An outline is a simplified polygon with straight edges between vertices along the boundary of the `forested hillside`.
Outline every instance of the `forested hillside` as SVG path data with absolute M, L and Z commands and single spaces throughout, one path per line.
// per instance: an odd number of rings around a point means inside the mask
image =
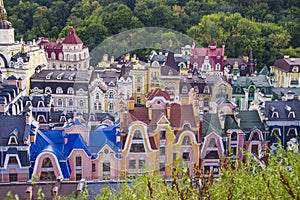
M 216 40 L 219 44 L 224 41 L 227 45 L 226 54 L 231 57 L 240 56 L 251 48 L 254 50 L 254 54 L 260 67 L 264 65 L 269 65 L 273 63 L 275 58 L 288 54 L 292 56 L 300 56 L 300 0 L 58 0 L 54 1 L 44 0 L 10 0 L 4 2 L 8 13 L 8 17 L 15 29 L 16 39 L 30 40 L 42 36 L 55 40 L 56 38 L 65 36 L 70 26 L 74 27 L 84 42 L 92 49 L 107 37 L 123 31 L 146 26 L 163 27 L 186 33 L 202 45 L 206 46 L 211 42 Z

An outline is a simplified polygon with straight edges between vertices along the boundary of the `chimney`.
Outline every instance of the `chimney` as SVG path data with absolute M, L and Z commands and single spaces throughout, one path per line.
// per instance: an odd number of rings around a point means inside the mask
M 114 63 L 115 59 L 114 61 L 114 56 L 111 56 L 111 64 L 115 64 Z
M 104 62 L 108 61 L 108 54 L 104 54 L 103 57 L 103 61 L 106 61 Z
M 21 78 L 20 77 L 17 81 L 17 86 L 18 86 L 21 91 L 22 89 L 22 91 L 26 89 L 26 87 L 25 80 L 24 80 Z
M 13 76 L 8 77 L 7 81 L 8 79 L 8 85 L 18 86 L 17 83 L 17 78 L 16 77 L 12 75 Z
M 128 101 L 128 110 L 130 111 L 134 110 L 134 106 L 135 100 L 132 96 Z
M 150 106 L 148 109 L 148 115 L 150 122 L 152 119 L 152 108 Z
M 170 121 L 171 113 L 171 107 L 168 103 L 167 105 L 167 117 Z
M 30 187 L 27 187 L 25 195 L 25 199 L 28 200 L 32 200 L 32 186 L 28 186 Z
M 82 192 L 84 188 L 84 182 L 79 182 L 77 185 L 77 195 L 80 195 Z
M 4 113 L 5 112 L 5 108 L 7 104 L 6 98 L 4 97 L 0 97 L 0 113 Z
M 135 53 L 131 59 L 132 62 L 136 62 L 137 58 L 136 60 L 137 57 Z

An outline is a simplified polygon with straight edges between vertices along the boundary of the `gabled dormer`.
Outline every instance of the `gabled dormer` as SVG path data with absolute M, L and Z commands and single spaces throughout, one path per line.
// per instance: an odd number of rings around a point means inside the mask
M 270 108 L 270 112 L 271 118 L 279 118 L 279 115 L 277 109 L 273 106 L 271 104 Z
M 15 128 L 10 134 L 8 141 L 8 145 L 18 145 L 18 130 Z

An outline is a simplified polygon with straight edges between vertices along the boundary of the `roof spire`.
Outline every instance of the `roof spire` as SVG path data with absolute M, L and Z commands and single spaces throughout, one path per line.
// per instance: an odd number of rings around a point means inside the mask
M 0 0 L 0 29 L 8 29 L 12 28 L 12 26 L 10 22 L 8 21 L 7 20 L 7 13 L 4 6 L 3 0 Z

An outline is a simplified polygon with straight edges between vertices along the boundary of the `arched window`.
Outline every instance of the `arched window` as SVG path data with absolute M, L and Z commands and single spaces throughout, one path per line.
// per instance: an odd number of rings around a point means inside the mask
M 62 99 L 58 99 L 57 101 L 57 105 L 60 107 L 63 106 L 63 102 Z
M 85 101 L 81 100 L 79 102 L 79 107 L 84 107 L 84 102 Z
M 237 140 L 237 132 L 232 132 L 231 137 L 232 142 L 233 140 Z
M 195 62 L 193 65 L 193 69 L 198 69 L 198 63 Z
M 52 52 L 51 55 L 51 59 L 55 60 L 56 58 L 56 56 L 54 52 Z
M 45 180 L 49 181 L 52 180 L 56 180 L 56 177 L 54 172 L 52 163 L 50 159 L 50 158 L 46 157 L 48 158 L 44 158 L 42 162 L 41 173 L 40 180 Z
M 42 164 L 42 168 L 48 168 L 53 167 L 52 163 L 50 158 L 46 157 L 48 158 L 44 158 Z
M 142 139 L 142 134 L 140 130 L 136 130 L 133 135 L 133 139 L 135 140 L 139 140 Z
M 111 90 L 109 93 L 109 98 L 112 99 L 114 98 L 114 94 Z
M 220 97 L 225 98 L 227 98 L 227 91 L 225 85 L 220 85 L 218 89 L 218 93 L 217 97 L 220 98 Z
M 71 87 L 69 87 L 67 91 L 68 94 L 73 95 L 74 93 L 74 89 Z
M 74 56 L 74 61 L 78 60 L 77 59 L 76 53 Z
M 259 137 L 259 133 L 257 132 L 253 132 L 252 136 L 252 140 L 255 141 L 259 141 L 260 140 Z
M 45 89 L 45 93 L 52 93 L 52 89 L 50 87 L 46 87 Z
M 68 104 L 70 105 L 68 106 L 73 106 L 73 99 L 69 99 Z
M 110 179 L 110 169 L 111 171 L 110 162 L 108 161 L 104 161 L 103 164 L 103 179 Z
M 70 59 L 70 55 L 68 53 L 66 56 L 66 60 L 69 61 Z
M 188 93 L 188 87 L 186 86 L 185 85 L 182 89 L 182 93 L 184 94 Z
M 137 93 L 140 93 L 141 91 L 141 87 L 139 86 L 137 86 Z
M 215 66 L 215 70 L 218 71 L 220 71 L 221 66 L 218 62 Z
M 100 97 L 99 93 L 96 93 L 95 99 L 98 100 L 100 99 Z
M 63 89 L 61 87 L 57 87 L 56 92 L 56 94 L 63 94 Z
M 253 98 L 254 96 L 255 91 L 254 87 L 250 87 L 249 90 L 249 97 Z
M 182 145 L 191 145 L 191 140 L 189 136 L 184 136 L 183 140 Z
M 114 108 L 114 107 L 113 103 L 109 103 L 109 110 L 113 110 Z
M 63 60 L 63 54 L 61 53 L 59 53 L 59 60 Z
M 75 165 L 77 166 L 81 166 L 82 164 L 82 157 L 80 155 L 76 155 L 75 160 Z

